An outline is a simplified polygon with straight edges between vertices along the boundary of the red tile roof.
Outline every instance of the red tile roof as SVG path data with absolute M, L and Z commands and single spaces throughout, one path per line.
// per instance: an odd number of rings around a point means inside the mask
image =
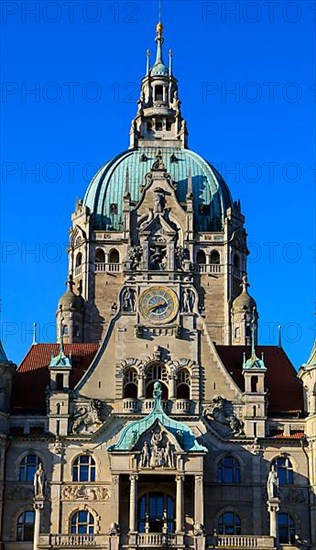
M 305 434 L 304 431 L 298 431 L 290 433 L 290 435 L 285 435 L 284 433 L 280 434 L 271 435 L 268 437 L 275 439 L 299 439 L 299 440 L 303 438 Z
M 282 348 L 275 346 L 259 346 L 255 348 L 259 358 L 264 353 L 264 361 L 267 368 L 266 379 L 266 386 L 268 393 L 268 402 L 269 400 L 268 413 L 269 416 L 288 415 L 302 415 L 304 410 L 303 389 L 300 381 L 297 377 L 296 371 L 290 360 Z M 216 349 L 225 367 L 242 391 L 244 391 L 244 379 L 242 374 L 243 354 L 245 352 L 248 359 L 250 355 L 250 350 L 249 346 L 229 346 L 215 345 Z
M 13 385 L 11 407 L 13 414 L 34 413 L 46 414 L 46 389 L 49 384 L 49 372 L 48 368 L 51 358 L 52 352 L 55 357 L 59 351 L 59 344 L 38 344 L 32 346 L 26 355 L 17 371 Z M 87 343 L 77 343 L 73 344 L 64 344 L 64 350 L 66 355 L 72 354 L 72 363 L 73 367 L 70 376 L 70 389 L 74 388 L 92 361 L 99 347 L 99 344 Z

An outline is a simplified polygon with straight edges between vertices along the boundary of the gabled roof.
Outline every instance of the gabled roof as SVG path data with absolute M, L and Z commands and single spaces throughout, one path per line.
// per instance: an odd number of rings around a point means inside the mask
M 60 348 L 59 344 L 34 344 L 29 350 L 18 369 L 13 382 L 11 408 L 13 414 L 25 413 L 38 414 L 46 414 L 46 389 L 49 384 L 49 366 L 52 354 L 56 357 Z M 77 383 L 81 378 L 91 363 L 100 345 L 93 343 L 75 343 L 73 344 L 64 344 L 64 350 L 66 355 L 72 354 L 72 368 L 70 374 L 70 389 L 74 388 Z
M 264 362 L 267 369 L 266 376 L 266 385 L 268 392 L 268 416 L 293 415 L 293 416 L 302 415 L 304 411 L 303 389 L 301 383 L 297 377 L 297 373 L 290 360 L 282 348 L 275 346 L 256 346 L 256 352 L 258 356 L 264 355 Z M 243 358 L 243 354 L 246 353 L 246 358 L 251 355 L 251 348 L 248 346 L 229 346 L 215 345 L 218 354 L 226 369 L 243 392 L 244 390 L 244 379 L 242 374 Z

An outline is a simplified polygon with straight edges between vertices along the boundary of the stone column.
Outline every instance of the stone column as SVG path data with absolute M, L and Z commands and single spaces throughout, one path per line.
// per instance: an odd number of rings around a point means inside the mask
M 273 497 L 275 498 L 271 499 L 267 502 L 268 506 L 268 510 L 270 517 L 270 536 L 275 538 L 276 544 L 278 544 L 279 533 L 278 532 L 278 515 L 280 504 L 280 499 L 277 497 Z
M 177 475 L 176 476 L 176 532 L 178 533 L 182 533 L 183 531 L 184 519 L 184 497 L 183 490 L 184 476 L 183 474 L 179 474 Z
M 137 483 L 138 477 L 136 474 L 132 474 L 129 476 L 130 482 L 130 506 L 129 525 L 129 529 L 131 533 L 133 533 L 137 531 L 136 520 L 137 522 Z
M 195 525 L 204 525 L 204 494 L 203 479 L 203 475 L 196 475 L 195 478 L 194 504 L 194 521 Z
M 145 376 L 143 373 L 138 376 L 138 399 L 144 399 L 145 397 Z
M 171 374 L 169 378 L 169 399 L 175 399 L 176 395 L 175 394 L 175 382 L 176 382 L 175 378 L 175 374 Z
M 41 513 L 44 507 L 44 499 L 42 498 L 36 498 L 33 505 L 35 512 L 34 532 L 33 543 L 33 550 L 38 550 L 39 540 L 40 531 Z

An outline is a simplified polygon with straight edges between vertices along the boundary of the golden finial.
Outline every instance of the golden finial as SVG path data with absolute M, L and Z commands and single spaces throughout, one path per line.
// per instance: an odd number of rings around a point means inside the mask
M 161 21 L 159 21 L 156 28 L 157 33 L 157 37 L 160 38 L 162 37 L 163 31 L 163 25 Z

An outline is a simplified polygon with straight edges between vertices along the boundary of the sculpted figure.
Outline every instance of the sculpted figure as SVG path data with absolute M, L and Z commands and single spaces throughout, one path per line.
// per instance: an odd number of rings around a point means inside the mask
M 275 465 L 273 464 L 267 478 L 267 488 L 268 498 L 269 502 L 272 499 L 277 497 L 278 495 L 279 481 L 277 473 L 275 469 Z
M 40 463 L 35 473 L 34 478 L 34 495 L 35 499 L 38 498 L 44 498 L 44 471 L 41 463 Z
M 194 306 L 195 298 L 193 291 L 188 288 L 187 287 L 184 291 L 183 296 L 183 311 L 186 313 L 192 313 L 193 311 Z
M 174 460 L 174 454 L 169 441 L 167 441 L 164 452 L 164 465 L 167 467 L 173 468 L 175 467 Z
M 128 312 L 130 311 L 133 312 L 135 308 L 135 303 L 134 290 L 130 288 L 126 288 L 123 295 L 123 311 Z
M 150 449 L 148 443 L 145 441 L 141 454 L 141 458 L 140 463 L 141 467 L 149 467 L 150 465 Z

